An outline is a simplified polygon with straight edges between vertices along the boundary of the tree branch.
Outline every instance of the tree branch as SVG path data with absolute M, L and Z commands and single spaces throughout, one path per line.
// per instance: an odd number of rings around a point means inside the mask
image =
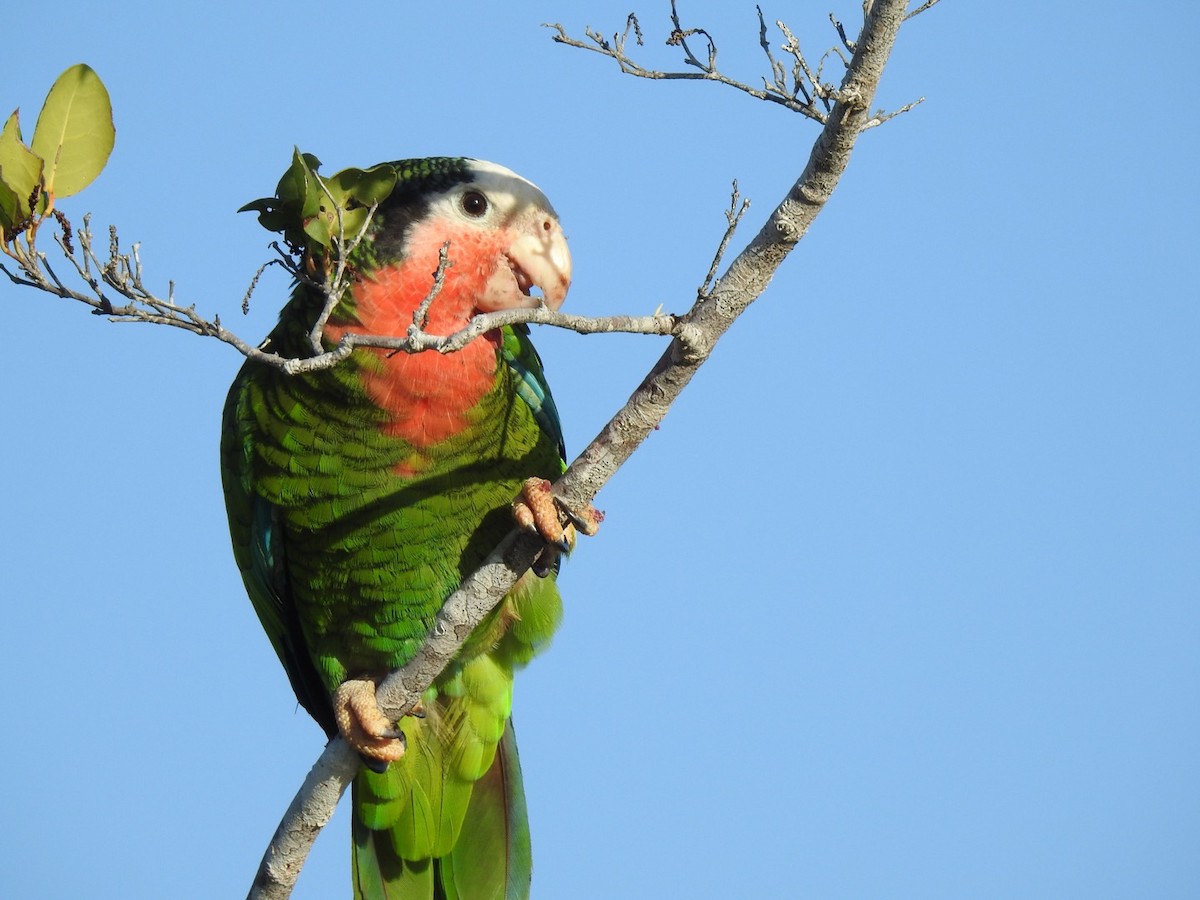
M 610 41 L 593 29 L 586 29 L 585 35 L 591 43 L 572 38 L 560 23 L 544 25 L 557 31 L 552 40 L 572 47 L 598 53 L 614 60 L 624 74 L 653 80 L 705 80 L 727 85 L 758 99 L 777 104 L 824 124 L 826 111 L 815 106 L 812 97 L 820 98 L 827 108 L 832 87 L 811 80 L 807 85 L 797 78 L 791 87 L 787 85 L 783 67 L 774 60 L 766 40 L 765 24 L 762 30 L 762 42 L 772 68 L 772 82 L 763 79 L 764 89 L 758 89 L 725 75 L 716 68 L 717 47 L 708 32 L 701 28 L 682 28 L 673 1 L 672 6 L 673 29 L 666 42 L 670 46 L 678 46 L 684 51 L 684 63 L 700 71 L 665 72 L 643 67 L 628 56 L 625 51 L 630 29 L 634 29 L 638 45 L 642 45 L 641 32 L 636 15 L 630 13 L 624 33 L 614 34 Z M 699 59 L 687 45 L 687 37 L 702 35 L 709 44 L 705 60 Z M 798 45 L 794 50 L 786 44 L 783 48 L 797 59 L 795 71 L 811 74 L 799 53 Z
M 109 255 L 103 262 L 95 250 L 89 215 L 84 217 L 84 227 L 75 233 L 63 217 L 63 232 L 55 240 L 89 293 L 66 286 L 43 251 L 15 240 L 3 249 L 17 265 L 19 274 L 0 263 L 0 269 L 15 283 L 88 305 L 94 313 L 116 323 L 134 322 L 170 326 L 227 343 L 249 358 L 292 374 L 325 370 L 338 364 L 359 347 L 375 347 L 401 352 L 455 352 L 486 332 L 512 324 L 540 324 L 572 330 L 582 334 L 623 333 L 666 336 L 674 334 L 679 322 L 672 315 L 587 317 L 542 307 L 501 311 L 477 315 L 460 330 L 448 335 L 430 334 L 417 319 L 404 337 L 347 333 L 331 349 L 323 350 L 321 340 L 330 309 L 351 285 L 344 261 L 340 261 L 327 285 L 298 270 L 292 260 L 283 255 L 259 268 L 243 301 L 243 311 L 247 310 L 251 291 L 268 265 L 283 265 L 294 276 L 321 291 L 326 297 L 325 309 L 310 335 L 320 352 L 305 358 L 285 357 L 244 340 L 223 326 L 218 316 L 209 320 L 198 314 L 194 305 L 177 304 L 172 283 L 166 299 L 157 296 L 145 286 L 139 245 L 122 255 L 115 227 L 109 228 Z M 427 310 L 441 289 L 445 272 L 453 263 L 444 247 L 429 292 L 417 311 Z M 343 253 L 348 254 L 362 237 L 361 232 Z M 74 248 L 72 236 L 78 237 L 79 249 Z
M 872 122 L 868 110 L 906 10 L 906 0 L 875 0 L 867 14 L 846 76 L 837 92 L 838 98 L 798 180 L 753 239 L 706 294 L 703 290 L 689 313 L 676 321 L 673 341 L 624 406 L 585 449 L 554 486 L 554 492 L 568 507 L 583 508 L 658 424 L 725 331 L 765 289 L 781 263 L 800 240 L 830 196 L 847 165 L 856 139 Z M 391 674 L 379 688 L 379 701 L 389 715 L 401 716 L 409 710 L 474 628 L 513 585 L 542 549 L 541 540 L 524 531 L 513 531 L 446 602 L 423 649 L 406 667 Z M 249 896 L 254 900 L 287 898 L 316 832 L 331 814 L 338 796 L 357 771 L 358 761 L 339 738 L 330 742 L 275 834 Z M 320 788 L 319 796 L 309 792 L 310 784 Z M 595 49 L 566 40 L 559 42 Z
M 553 40 L 576 48 L 594 52 L 613 59 L 624 74 L 654 80 L 706 80 L 726 85 L 758 99 L 780 105 L 824 125 L 834 102 L 853 99 L 840 96 L 847 79 L 838 88 L 823 80 L 825 60 L 836 55 L 848 71 L 852 64 L 841 51 L 843 47 L 854 55 L 858 42 L 849 40 L 841 23 L 831 13 L 829 17 L 842 45 L 832 47 L 823 54 L 815 68 L 810 65 L 791 29 L 780 19 L 774 23 L 785 39 L 780 47 L 792 60 L 790 73 L 774 55 L 768 36 L 768 31 L 761 7 L 756 5 L 759 28 L 759 42 L 768 60 L 772 78 L 762 77 L 763 89 L 758 89 L 728 76 L 717 69 L 717 46 L 706 28 L 682 27 L 675 0 L 671 0 L 672 29 L 666 41 L 667 46 L 680 46 L 684 55 L 684 64 L 700 71 L 665 72 L 646 68 L 630 58 L 625 49 L 632 29 L 638 46 L 644 46 L 643 35 L 636 14 L 629 14 L 624 31 L 607 38 L 594 29 L 585 28 L 585 36 L 591 43 L 571 37 L 560 23 L 547 23 L 543 26 L 554 30 Z M 863 129 L 876 127 L 889 119 L 908 111 L 925 99 L 921 98 L 891 112 L 880 111 L 863 122 Z M 708 43 L 706 59 L 701 59 L 688 47 L 687 38 L 700 35 Z M 911 18 L 936 4 L 940 0 L 929 0 L 905 18 Z M 872 3 L 864 0 L 864 17 L 868 16 Z
M 918 7 L 907 14 L 905 18 L 907 20 L 913 18 L 929 9 L 941 1 L 939 0 L 927 0 Z

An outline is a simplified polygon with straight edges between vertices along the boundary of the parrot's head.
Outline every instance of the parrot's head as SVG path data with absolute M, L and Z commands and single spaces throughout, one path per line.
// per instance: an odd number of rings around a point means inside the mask
M 379 204 L 367 230 L 368 240 L 354 259 L 355 278 L 344 308 L 334 310 L 325 329 L 326 346 L 336 345 L 348 331 L 372 335 L 405 335 L 417 322 L 428 335 L 453 335 L 480 313 L 544 306 L 560 308 L 571 283 L 571 258 L 557 215 L 541 189 L 503 166 L 468 158 L 433 157 L 395 161 L 368 171 L 394 170 L 396 180 L 389 194 Z M 504 332 L 498 328 L 476 337 L 455 353 L 397 353 L 377 348 L 364 349 L 360 357 L 373 353 L 379 364 L 365 366 L 361 374 L 364 389 L 377 407 L 390 413 L 384 430 L 419 452 L 472 425 L 468 412 L 497 385 L 497 372 L 511 371 L 504 359 Z M 432 462 L 418 453 L 398 470 L 410 477 Z M 448 263 L 437 283 L 442 248 L 446 246 Z
M 431 286 L 440 248 L 448 243 L 449 268 L 445 271 L 443 291 L 459 315 L 542 305 L 558 310 L 565 298 L 571 282 L 571 258 L 557 214 L 539 187 L 501 165 L 463 157 L 394 161 L 399 177 L 395 190 L 380 207 L 374 241 L 376 255 L 382 266 L 396 265 L 423 278 Z M 444 305 L 439 298 L 433 308 Z

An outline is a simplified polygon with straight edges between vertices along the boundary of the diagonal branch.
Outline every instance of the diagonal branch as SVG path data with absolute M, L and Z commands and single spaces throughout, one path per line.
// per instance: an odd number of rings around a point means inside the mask
M 585 507 L 655 427 L 730 325 L 766 288 L 778 267 L 801 239 L 834 190 L 848 164 L 855 141 L 870 122 L 868 110 L 906 11 L 906 0 L 875 0 L 866 16 L 850 65 L 826 124 L 813 147 L 803 173 L 754 238 L 679 323 L 670 346 L 624 405 L 558 481 L 553 491 L 568 507 Z M 391 715 L 405 715 L 475 627 L 526 570 L 543 547 L 541 540 L 525 532 L 513 531 L 447 601 L 422 651 L 408 665 L 389 676 L 378 689 L 381 706 Z M 330 741 L 276 832 L 250 892 L 250 900 L 278 900 L 288 897 L 311 844 L 358 767 L 359 761 L 340 739 Z

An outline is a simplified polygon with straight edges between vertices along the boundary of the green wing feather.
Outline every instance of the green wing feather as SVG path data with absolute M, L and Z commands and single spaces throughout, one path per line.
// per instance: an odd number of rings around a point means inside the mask
M 448 900 L 474 900 L 478 898 L 516 898 L 528 896 L 532 865 L 529 833 L 522 780 L 515 739 L 510 721 L 501 740 L 492 766 L 475 784 L 460 838 L 451 852 L 439 861 L 443 888 Z M 506 860 L 503 868 L 494 864 L 496 859 Z

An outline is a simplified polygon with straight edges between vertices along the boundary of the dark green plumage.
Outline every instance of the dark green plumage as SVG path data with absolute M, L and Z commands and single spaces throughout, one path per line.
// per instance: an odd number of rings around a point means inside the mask
M 334 369 L 292 377 L 259 362 L 247 361 L 231 388 L 223 420 L 222 465 L 234 552 L 251 598 L 298 698 L 329 735 L 337 732 L 329 696 L 346 677 L 377 676 L 404 665 L 420 648 L 443 601 L 512 527 L 511 503 L 528 477 L 556 478 L 564 466 L 557 412 L 526 329 L 517 326 L 476 340 L 460 353 L 408 355 L 361 349 Z M 363 770 L 353 788 L 356 897 L 527 897 L 530 864 L 520 772 L 510 723 L 512 671 L 549 640 L 562 610 L 553 578 L 525 577 L 479 628 L 426 695 L 426 717 L 402 720 L 408 752 L 382 774 Z M 358 279 L 330 319 L 326 345 L 348 330 L 400 334 L 428 289 L 432 271 L 428 249 L 449 240 L 459 253 L 429 316 L 428 330 L 445 334 L 464 323 L 509 258 L 513 215 L 487 229 L 448 205 L 470 187 L 499 207 L 508 191 L 532 208 L 550 210 L 539 191 L 506 170 L 471 160 L 396 162 L 401 182 L 377 216 L 371 242 L 358 256 Z M 284 356 L 308 356 L 308 332 L 322 307 L 319 293 L 299 286 L 265 345 Z

